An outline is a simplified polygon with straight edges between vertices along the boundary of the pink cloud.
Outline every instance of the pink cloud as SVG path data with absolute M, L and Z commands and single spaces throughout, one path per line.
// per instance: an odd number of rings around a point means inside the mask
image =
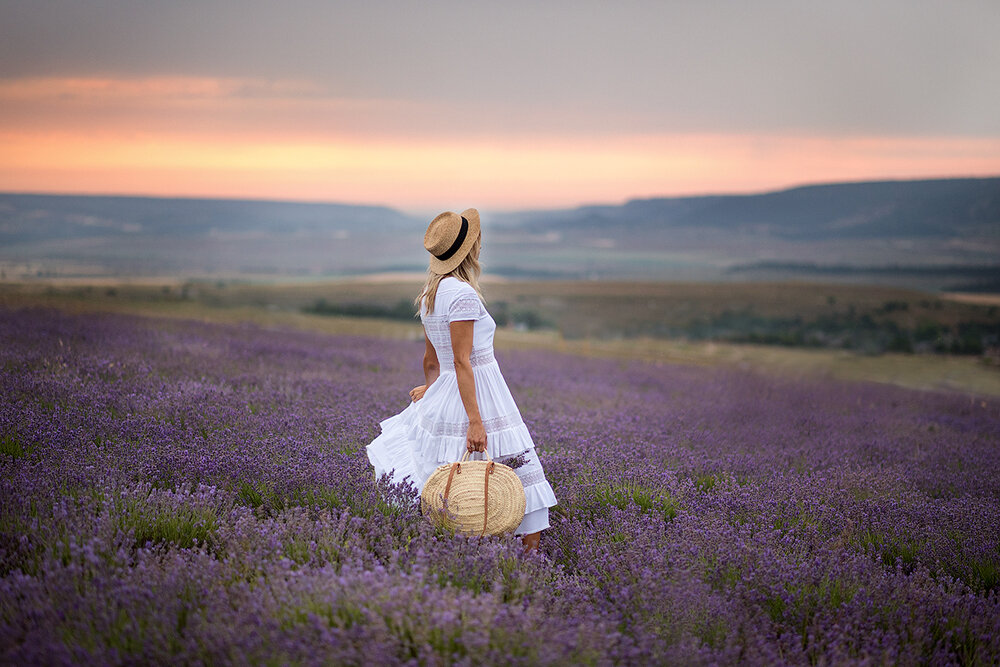
M 444 201 L 474 202 L 483 207 L 561 206 L 633 197 L 774 189 L 807 182 L 1000 174 L 1000 138 L 901 136 L 822 136 L 788 133 L 617 133 L 612 125 L 602 132 L 582 131 L 572 123 L 544 132 L 484 122 L 479 128 L 424 122 L 436 112 L 432 105 L 394 100 L 339 99 L 309 82 L 174 77 L 140 79 L 37 79 L 0 81 L 0 190 L 119 193 L 177 196 L 227 196 L 377 202 L 408 208 L 433 207 Z

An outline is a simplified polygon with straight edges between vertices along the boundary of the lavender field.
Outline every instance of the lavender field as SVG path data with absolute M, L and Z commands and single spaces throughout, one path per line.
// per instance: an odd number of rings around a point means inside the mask
M 0 310 L 0 661 L 6 664 L 121 663 L 318 664 L 995 664 L 1000 661 L 1000 403 L 997 399 L 912 391 L 891 386 L 784 378 L 728 368 L 644 364 L 525 351 L 502 351 L 497 355 L 534 438 L 559 501 L 539 554 L 523 555 L 517 540 L 461 538 L 440 533 L 420 518 L 408 489 L 376 483 L 363 450 L 381 420 L 406 406 L 408 388 L 420 382 L 421 343 L 116 315 L 70 315 L 52 309 Z

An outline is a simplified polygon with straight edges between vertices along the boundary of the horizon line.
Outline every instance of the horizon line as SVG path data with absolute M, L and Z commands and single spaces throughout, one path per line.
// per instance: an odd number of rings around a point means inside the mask
M 863 179 L 805 181 L 772 188 L 697 191 L 689 193 L 654 195 L 633 195 L 617 201 L 583 201 L 566 206 L 531 206 L 519 208 L 497 207 L 483 208 L 493 213 L 508 214 L 549 211 L 570 210 L 600 206 L 620 206 L 635 201 L 720 197 L 756 196 L 780 193 L 803 188 L 845 185 L 893 183 L 910 183 L 973 180 L 1000 180 L 1000 173 L 993 175 L 955 175 L 928 177 L 886 177 Z M 110 192 L 86 192 L 31 190 L 0 190 L 0 196 L 38 196 L 157 200 L 172 201 L 221 201 L 288 204 L 324 205 L 375 208 L 384 208 L 408 215 L 424 214 L 423 210 L 386 203 L 304 198 L 185 195 L 181 194 L 175 195 Z

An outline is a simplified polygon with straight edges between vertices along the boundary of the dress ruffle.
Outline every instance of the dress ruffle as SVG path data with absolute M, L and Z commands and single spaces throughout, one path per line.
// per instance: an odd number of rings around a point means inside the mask
M 393 484 L 409 479 L 419 491 L 437 467 L 460 459 L 466 451 L 467 416 L 460 401 L 448 400 L 448 393 L 458 391 L 454 373 L 444 372 L 419 401 L 410 403 L 402 412 L 380 422 L 381 434 L 366 448 L 377 477 L 388 473 Z M 487 451 L 492 459 L 500 460 L 535 451 L 534 443 L 515 406 L 511 412 L 505 412 L 504 407 L 515 405 L 505 385 L 499 391 L 491 381 L 490 373 L 476 369 L 477 399 L 487 427 Z M 543 475 L 533 475 L 531 484 L 525 484 L 526 514 L 551 507 L 557 503 L 553 490 Z M 524 476 L 536 467 L 540 471 L 536 455 L 528 456 L 537 463 L 514 471 Z M 547 524 L 547 516 L 536 518 Z M 496 376 L 500 373 L 494 364 Z
M 382 438 L 396 432 L 408 443 L 413 455 L 421 461 L 437 465 L 458 460 L 465 453 L 468 419 L 463 404 L 453 397 L 458 394 L 457 378 L 454 372 L 443 372 L 420 401 L 411 404 L 402 412 L 381 422 L 382 434 L 370 447 L 379 443 Z M 507 458 L 534 449 L 534 443 L 496 364 L 492 364 L 474 369 L 477 398 L 487 435 L 487 451 L 492 459 Z M 394 447 L 393 457 L 387 458 L 386 463 L 395 461 L 397 454 Z
M 526 513 L 543 508 L 548 508 L 556 505 L 557 501 L 550 485 L 547 481 L 543 482 L 524 487 L 526 499 Z

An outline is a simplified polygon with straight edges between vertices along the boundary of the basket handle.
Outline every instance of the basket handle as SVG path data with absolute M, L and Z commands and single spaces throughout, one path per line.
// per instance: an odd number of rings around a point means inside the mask
M 484 498 L 484 521 L 481 536 L 485 535 L 488 524 L 489 490 L 489 479 L 494 470 L 495 464 L 491 459 L 485 469 Z
M 484 521 L 481 536 L 485 535 L 488 524 L 489 490 L 489 480 L 494 470 L 496 463 L 490 459 L 489 454 L 485 452 L 488 463 L 485 469 L 484 494 Z M 449 496 L 451 485 L 455 475 L 461 473 L 461 466 L 468 458 L 471 453 L 467 450 L 465 454 L 460 461 L 451 464 L 448 480 L 441 500 L 446 504 Z
M 459 462 L 464 462 L 467 460 L 471 460 L 470 457 L 472 453 L 466 448 L 464 453 Z M 484 460 L 488 461 L 492 461 L 492 457 L 489 455 L 488 450 L 484 450 L 481 452 L 475 452 L 483 454 Z
M 445 505 L 447 505 L 447 501 L 449 496 L 451 484 L 456 473 L 461 473 L 461 461 L 459 462 L 455 462 L 451 464 L 449 475 L 442 498 Z

